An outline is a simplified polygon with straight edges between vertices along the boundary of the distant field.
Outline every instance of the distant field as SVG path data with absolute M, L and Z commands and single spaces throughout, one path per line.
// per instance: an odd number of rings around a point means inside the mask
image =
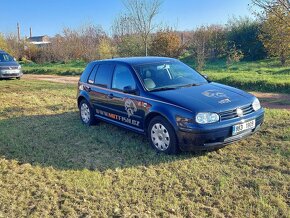
M 246 90 L 250 91 L 273 92 L 277 92 L 290 93 L 290 66 L 280 67 L 278 60 L 271 60 L 267 60 L 252 62 L 242 62 L 234 64 L 231 66 L 227 67 L 225 61 L 218 61 L 208 64 L 204 71 L 201 73 L 207 74 L 211 80 L 222 83 L 230 85 Z M 190 65 L 194 67 L 194 64 L 190 62 L 186 62 Z
M 69 76 L 67 75 L 75 76 L 80 75 L 84 69 L 87 63 L 86 63 L 82 61 L 73 61 L 75 62 L 63 63 L 47 63 L 43 64 L 27 63 L 22 63 L 23 72 L 26 74 L 41 74 L 56 75 Z
M 187 153 L 175 156 L 158 155 L 152 150 L 144 137 L 105 123 L 89 128 L 80 123 L 76 106 L 76 89 L 74 85 L 26 80 L 0 80 L 0 217 L 119 217 L 278 217 L 289 217 L 290 157 L 290 110 L 266 110 L 265 124 L 259 132 L 245 140 L 228 146 L 216 152 L 195 154 Z
M 207 64 L 206 69 L 201 73 L 207 74 L 211 80 L 234 86 L 240 88 L 250 91 L 275 92 L 290 93 L 290 67 L 280 67 L 278 60 L 262 60 L 264 61 L 250 62 L 241 62 L 228 67 L 226 66 L 225 61 L 219 61 Z M 81 61 L 77 61 L 64 64 L 60 63 L 50 64 L 23 64 L 23 72 L 29 74 L 40 74 L 69 75 L 80 75 L 86 66 L 86 63 Z M 183 60 L 188 64 L 194 67 L 193 61 Z

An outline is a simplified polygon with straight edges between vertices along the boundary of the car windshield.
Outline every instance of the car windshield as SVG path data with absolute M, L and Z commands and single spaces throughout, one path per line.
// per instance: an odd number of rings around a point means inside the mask
M 134 68 L 139 74 L 142 79 L 145 86 L 149 91 L 157 91 L 173 89 L 191 86 L 196 86 L 208 83 L 206 79 L 194 70 L 181 62 L 166 62 L 162 63 L 157 63 L 135 66 Z
M 0 53 L 0 62 L 13 62 L 14 60 L 14 58 L 13 57 L 6 53 Z

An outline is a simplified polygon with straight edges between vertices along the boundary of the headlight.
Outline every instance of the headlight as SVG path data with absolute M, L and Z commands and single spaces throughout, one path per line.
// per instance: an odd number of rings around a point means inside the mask
M 256 111 L 260 109 L 261 107 L 260 103 L 258 99 L 259 98 L 255 98 L 255 99 L 252 104 L 253 109 Z
M 199 113 L 196 115 L 196 119 L 195 119 L 197 123 L 202 124 L 212 123 L 220 121 L 219 120 L 219 115 L 215 113 L 212 113 L 206 112 L 204 113 Z

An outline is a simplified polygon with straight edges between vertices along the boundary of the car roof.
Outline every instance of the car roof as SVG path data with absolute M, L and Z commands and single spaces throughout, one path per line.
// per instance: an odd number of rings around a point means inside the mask
M 119 58 L 115 58 L 103 60 L 95 61 L 93 61 L 97 63 L 106 62 L 114 62 L 123 63 L 131 65 L 140 65 L 153 63 L 164 62 L 168 62 L 177 61 L 177 60 L 173 58 L 163 57 L 148 56 L 146 57 L 133 57 Z

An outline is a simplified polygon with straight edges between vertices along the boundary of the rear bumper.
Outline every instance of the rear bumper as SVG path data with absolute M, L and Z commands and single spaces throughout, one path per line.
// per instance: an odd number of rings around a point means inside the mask
M 262 109 L 254 113 L 244 119 L 239 120 L 235 119 L 231 122 L 225 125 L 219 124 L 215 124 L 215 127 L 211 126 L 210 129 L 203 128 L 199 130 L 198 129 L 190 130 L 178 130 L 177 135 L 179 142 L 180 149 L 184 151 L 193 151 L 212 150 L 220 148 L 226 146 L 226 145 L 243 139 L 249 136 L 258 131 L 264 120 L 264 110 Z M 232 136 L 232 129 L 234 125 L 241 123 L 246 122 L 255 119 L 256 121 L 256 127 L 251 130 L 247 130 L 237 135 Z

